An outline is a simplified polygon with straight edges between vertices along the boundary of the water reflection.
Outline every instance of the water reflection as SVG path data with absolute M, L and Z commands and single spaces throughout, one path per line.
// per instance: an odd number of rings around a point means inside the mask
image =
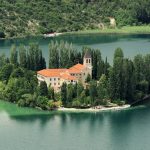
M 150 35 L 146 34 L 148 35 L 143 34 L 137 35 L 119 34 L 78 34 L 74 35 L 69 34 L 67 35 L 63 35 L 56 37 L 42 38 L 44 37 L 30 37 L 26 38 L 10 39 L 0 40 L 0 47 L 11 46 L 12 44 L 16 44 L 17 46 L 21 44 L 29 45 L 27 44 L 34 42 L 41 44 L 39 45 L 47 45 L 48 47 L 48 42 L 49 44 L 51 40 L 58 41 L 64 40 L 65 41 L 78 45 L 90 45 L 103 43 L 107 43 L 116 42 L 116 41 L 124 39 L 124 40 L 143 39 L 150 39 Z

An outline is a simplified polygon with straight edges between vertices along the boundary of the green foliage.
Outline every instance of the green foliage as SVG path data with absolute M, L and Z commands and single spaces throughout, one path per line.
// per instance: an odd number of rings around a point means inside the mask
M 13 70 L 13 65 L 11 64 L 7 64 L 3 66 L 0 71 L 0 80 L 2 81 L 6 81 L 7 82 Z
M 106 75 L 103 74 L 100 79 L 98 84 L 97 89 L 98 98 L 101 100 L 108 98 L 109 98 L 108 84 L 108 79 L 107 81 Z
M 12 78 L 19 78 L 24 77 L 24 70 L 21 68 L 18 68 L 14 69 L 11 75 Z
M 39 91 L 39 95 L 42 96 L 47 96 L 48 94 L 48 90 L 47 85 L 45 81 L 41 81 L 43 82 L 40 82 Z
M 63 83 L 61 89 L 61 98 L 63 106 L 66 106 L 67 102 L 67 84 L 65 83 Z
M 1 12 L 0 25 L 1 23 L 0 30 L 0 38 L 34 35 L 52 32 L 62 32 L 83 30 L 92 29 L 97 29 L 100 23 L 104 23 L 104 25 L 109 26 L 109 22 L 108 17 L 113 16 L 117 21 L 118 26 L 132 25 L 150 23 L 150 12 L 149 8 L 150 2 L 147 0 L 137 0 L 133 1 L 129 0 L 124 1 L 122 0 L 115 0 L 111 1 L 103 0 L 100 1 L 96 0 L 93 1 L 89 0 L 69 0 L 67 1 L 63 0 L 59 1 L 55 0 L 31 0 L 33 1 L 26 0 L 20 1 L 22 0 L 16 0 L 12 2 L 9 0 L 0 0 L 1 5 L 0 12 Z
M 10 63 L 16 66 L 17 66 L 18 62 L 18 53 L 16 49 L 16 46 L 14 45 L 12 45 L 10 55 Z
M 36 105 L 43 109 L 47 109 L 46 106 L 47 108 L 48 98 L 43 96 L 39 96 L 37 99 L 36 103 L 38 104 Z
M 91 98 L 93 105 L 95 100 L 96 100 L 97 94 L 97 85 L 96 81 L 92 81 L 91 80 L 89 89 L 90 97 Z
M 75 64 L 76 62 L 77 64 L 77 61 L 81 63 L 82 61 L 81 53 L 80 52 L 76 52 L 78 51 L 72 47 L 72 44 L 70 44 L 67 42 L 62 41 L 58 43 L 58 42 L 51 41 L 51 43 L 49 45 L 49 68 L 68 68 Z
M 124 81 L 123 73 L 124 75 L 123 68 L 123 51 L 119 48 L 115 50 L 114 56 L 113 67 L 110 71 L 110 86 L 111 98 L 114 99 L 122 99 L 124 98 L 123 91 L 124 93 L 123 89 Z
M 37 107 L 43 109 L 49 110 L 58 108 L 62 105 L 65 107 L 88 108 L 88 107 L 100 105 L 109 106 L 109 107 L 113 105 L 111 102 L 115 103 L 118 105 L 123 105 L 126 103 L 132 103 L 136 100 L 142 99 L 150 93 L 150 54 L 145 55 L 147 56 L 138 55 L 132 60 L 134 61 L 124 58 L 123 52 L 121 48 L 116 48 L 114 55 L 113 66 L 110 66 L 106 59 L 104 62 L 101 57 L 101 53 L 97 50 L 86 48 L 91 52 L 93 59 L 93 80 L 89 75 L 86 84 L 84 85 L 80 82 L 73 84 L 69 84 L 63 83 L 60 92 L 55 92 L 52 87 L 48 87 L 45 81 L 38 84 L 35 70 L 43 69 L 45 66 L 44 59 L 42 55 L 42 51 L 37 44 L 31 44 L 27 50 L 24 46 L 19 46 L 19 56 L 15 46 L 12 49 L 10 58 L 6 58 L 5 55 L 0 55 L 0 99 L 16 103 L 20 106 L 29 107 Z M 75 58 L 81 62 L 85 52 L 85 46 L 82 52 L 78 52 L 73 49 L 71 45 L 62 41 L 61 43 L 52 42 L 50 48 L 50 64 L 51 68 L 55 68 L 54 63 L 56 62 L 56 58 L 59 59 L 58 64 L 57 64 L 59 68 L 65 67 L 69 67 L 70 65 L 75 63 L 74 60 Z M 58 49 L 58 57 L 53 57 L 54 51 Z M 66 57 L 65 53 L 69 53 Z M 99 81 L 97 79 L 98 77 Z

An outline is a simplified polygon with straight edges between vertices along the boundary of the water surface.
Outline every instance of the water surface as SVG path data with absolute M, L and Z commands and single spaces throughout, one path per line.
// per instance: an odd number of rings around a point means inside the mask
M 15 105 L 0 101 L 0 150 L 149 150 L 150 145 L 149 141 L 150 137 L 150 107 L 140 108 L 131 109 L 122 111 L 102 112 L 98 113 L 88 113 L 50 112 L 46 112 L 30 109 L 16 107 Z M 107 56 L 110 63 L 112 63 L 112 60 L 114 51 L 117 47 L 121 47 L 124 51 L 125 57 L 133 58 L 137 53 L 146 54 L 150 52 L 150 35 L 119 35 L 111 34 L 107 35 L 91 34 L 85 35 L 71 35 L 61 36 L 54 38 L 30 38 L 10 40 L 0 40 L 0 54 L 4 53 L 8 56 L 11 45 L 14 44 L 18 45 L 22 43 L 26 45 L 32 42 L 38 42 L 48 62 L 48 43 L 52 40 L 62 40 L 72 42 L 74 47 L 80 50 L 85 45 L 94 48 L 100 49 L 104 59 Z
M 73 46 L 79 50 L 81 50 L 83 46 L 88 46 L 92 48 L 100 49 L 102 54 L 103 58 L 107 57 L 109 62 L 112 63 L 113 55 L 115 49 L 119 47 L 121 47 L 123 49 L 125 56 L 125 57 L 132 58 L 137 54 L 145 54 L 150 53 L 150 35 L 137 35 L 119 34 L 88 34 L 84 35 L 64 35 L 52 38 L 42 38 L 38 37 L 32 38 L 16 39 L 10 40 L 0 40 L 0 53 L 4 53 L 7 55 L 9 55 L 9 51 L 12 44 L 20 45 L 21 43 L 27 45 L 28 45 L 33 42 L 39 43 L 40 47 L 43 51 L 45 57 L 48 63 L 48 44 L 49 44 L 51 40 L 59 41 L 63 40 L 73 44 Z
M 119 111 L 115 111 L 91 113 L 85 113 L 81 112 L 77 113 L 61 112 L 46 112 L 30 109 L 20 108 L 15 106 L 15 105 L 0 101 L 0 149 L 5 150 L 149 150 L 150 145 L 149 141 L 150 137 L 150 107 L 137 108 Z

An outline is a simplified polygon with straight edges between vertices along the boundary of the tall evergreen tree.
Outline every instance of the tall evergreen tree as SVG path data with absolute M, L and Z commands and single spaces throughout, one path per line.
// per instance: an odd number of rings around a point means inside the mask
M 18 53 L 15 45 L 12 45 L 10 53 L 10 63 L 16 65 L 17 67 L 18 63 Z
M 124 99 L 124 96 L 123 91 L 124 93 L 123 87 L 124 83 L 123 72 L 123 52 L 121 48 L 118 48 L 115 50 L 113 63 L 113 67 L 110 71 L 110 86 L 111 98 L 114 99 Z
M 66 106 L 67 102 L 67 84 L 65 83 L 63 83 L 61 87 L 61 98 L 63 106 Z
M 42 96 L 48 96 L 48 90 L 47 85 L 45 81 L 43 81 L 40 83 L 39 90 L 39 95 Z
M 27 68 L 27 56 L 25 47 L 22 45 L 20 45 L 19 50 L 19 63 L 21 67 L 26 68 Z

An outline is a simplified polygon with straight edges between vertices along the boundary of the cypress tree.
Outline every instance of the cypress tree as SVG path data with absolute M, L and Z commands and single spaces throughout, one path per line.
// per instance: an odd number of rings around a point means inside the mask
M 63 83 L 61 89 L 61 98 L 63 106 L 66 106 L 67 102 L 67 84 L 65 83 Z
M 39 90 L 39 95 L 42 96 L 48 96 L 48 90 L 47 85 L 45 81 L 43 81 L 40 83 Z

